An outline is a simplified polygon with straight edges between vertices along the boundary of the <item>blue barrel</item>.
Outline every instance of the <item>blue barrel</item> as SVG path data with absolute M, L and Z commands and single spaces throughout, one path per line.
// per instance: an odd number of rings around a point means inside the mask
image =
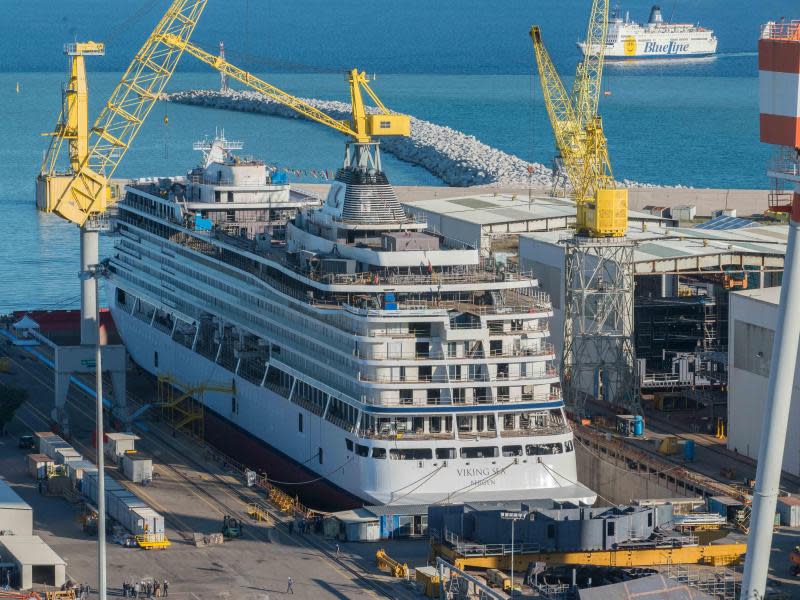
M 694 460 L 695 450 L 695 444 L 694 440 L 686 440 L 684 444 L 684 461 L 690 462 Z
M 634 417 L 633 430 L 633 435 L 636 437 L 640 437 L 644 435 L 644 420 L 641 415 L 637 415 Z

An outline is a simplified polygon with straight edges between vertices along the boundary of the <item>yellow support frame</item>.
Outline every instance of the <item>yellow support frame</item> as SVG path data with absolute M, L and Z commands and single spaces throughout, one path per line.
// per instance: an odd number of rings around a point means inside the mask
M 544 562 L 548 564 L 607 566 L 624 567 L 634 567 L 683 564 L 702 564 L 714 566 L 730 566 L 738 563 L 746 553 L 746 543 L 734 543 L 732 544 L 716 544 L 670 548 L 607 550 L 553 553 L 526 553 L 516 554 L 514 558 L 514 570 L 523 573 L 531 562 Z M 461 569 L 475 568 L 507 570 L 511 568 L 511 554 L 484 556 L 464 556 L 457 553 L 452 547 L 435 543 L 431 551 Z
M 164 534 L 145 534 L 135 536 L 136 541 L 138 546 L 146 550 L 162 550 L 171 546 L 171 543 Z
M 199 441 L 204 441 L 204 404 L 201 400 L 205 391 L 222 392 L 234 392 L 234 387 L 209 384 L 194 386 L 187 386 L 171 375 L 158 375 L 158 404 L 162 410 L 162 415 L 174 428 L 184 430 Z M 176 389 L 181 392 L 176 396 Z

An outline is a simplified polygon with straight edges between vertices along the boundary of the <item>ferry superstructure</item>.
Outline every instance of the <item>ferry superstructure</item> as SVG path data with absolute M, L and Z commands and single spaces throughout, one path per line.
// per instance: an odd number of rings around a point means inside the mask
M 499 269 L 481 258 L 476 248 L 442 237 L 405 213 L 381 168 L 377 144 L 348 144 L 345 160 L 323 204 L 284 185 L 272 183 L 262 162 L 237 159 L 219 138 L 204 148 L 204 163 L 184 177 L 131 182 L 119 204 L 118 239 L 110 265 L 110 310 L 133 360 L 151 373 L 170 375 L 188 385 L 231 384 L 232 393 L 205 392 L 202 403 L 225 422 L 270 446 L 317 478 L 322 478 L 359 500 L 379 504 L 414 504 L 487 499 L 548 499 L 592 503 L 596 494 L 577 482 L 574 439 L 564 411 L 548 328 L 553 306 L 530 275 Z
M 628 12 L 623 19 L 617 11 L 609 18 L 605 55 L 607 60 L 690 58 L 707 57 L 715 54 L 717 47 L 717 39 L 711 30 L 693 24 L 665 23 L 659 6 L 653 6 L 647 24 L 641 24 L 631 21 Z M 578 46 L 584 55 L 598 53 L 598 48 L 588 48 L 585 42 L 579 42 Z

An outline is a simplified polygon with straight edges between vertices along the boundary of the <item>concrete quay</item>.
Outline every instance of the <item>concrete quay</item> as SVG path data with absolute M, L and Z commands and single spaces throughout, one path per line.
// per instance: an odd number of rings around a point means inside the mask
M 338 558 L 335 542 L 315 535 L 301 535 L 289 532 L 287 516 L 273 510 L 271 523 L 257 523 L 246 517 L 246 504 L 255 501 L 266 503 L 264 495 L 249 489 L 183 434 L 172 435 L 166 424 L 149 421 L 137 448 L 154 458 L 155 479 L 145 488 L 126 481 L 113 465 L 106 471 L 165 516 L 167 535 L 173 545 L 165 551 L 147 551 L 108 544 L 108 595 L 121 595 L 122 581 L 149 578 L 170 581 L 169 595 L 190 600 L 231 597 L 260 600 L 286 595 L 288 577 L 294 579 L 294 597 L 316 600 L 350 598 L 417 598 L 403 582 L 376 571 L 374 556 L 377 546 L 341 543 Z M 96 587 L 96 538 L 84 534 L 78 521 L 78 513 L 64 498 L 39 496 L 36 484 L 25 468 L 25 452 L 16 448 L 16 436 L 50 427 L 47 413 L 52 402 L 53 372 L 22 349 L 5 344 L 0 351 L 12 359 L 11 374 L 0 374 L 0 382 L 29 390 L 29 401 L 21 407 L 9 428 L 9 435 L 0 446 L 0 470 L 18 493 L 34 508 L 34 531 L 68 562 L 67 574 L 70 579 Z M 67 403 L 74 432 L 70 443 L 89 460 L 96 460 L 91 438 L 94 426 L 93 397 L 73 387 Z M 196 548 L 193 533 L 218 533 L 225 514 L 236 516 L 244 523 L 244 537 L 215 546 Z M 410 564 L 424 564 L 428 548 L 425 541 L 385 544 L 388 553 Z

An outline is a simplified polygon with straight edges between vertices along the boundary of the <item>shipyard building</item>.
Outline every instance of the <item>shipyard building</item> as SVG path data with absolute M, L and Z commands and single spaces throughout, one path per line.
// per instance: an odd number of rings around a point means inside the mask
M 559 231 L 565 234 L 574 228 L 576 217 L 576 206 L 572 200 L 547 196 L 521 196 L 505 194 L 486 194 L 462 197 L 404 202 L 403 206 L 409 214 L 427 221 L 429 227 L 448 238 L 458 240 L 479 248 L 484 255 L 488 254 L 498 242 L 511 241 L 511 246 L 515 249 L 517 236 L 525 233 Z M 634 225 L 671 225 L 673 219 L 655 214 L 630 210 L 629 221 Z
M 759 225 L 751 221 L 722 216 L 695 227 L 664 227 L 631 222 L 627 238 L 633 242 L 632 254 L 634 283 L 631 315 L 636 361 L 636 371 L 644 398 L 651 400 L 658 409 L 708 408 L 709 423 L 726 417 L 726 394 L 728 386 L 729 308 L 731 292 L 773 287 L 780 284 L 788 231 L 784 225 Z M 558 357 L 563 347 L 563 331 L 565 316 L 565 237 L 563 232 L 530 232 L 519 237 L 520 270 L 535 272 L 541 288 L 549 294 L 553 303 L 552 340 Z M 579 382 L 584 392 L 596 396 L 596 384 L 588 380 Z
M 754 459 L 758 459 L 763 417 L 766 404 L 774 336 L 777 319 L 781 287 L 740 291 L 730 295 L 729 343 L 730 381 L 728 396 L 728 448 Z M 794 385 L 783 462 L 783 471 L 800 477 L 800 394 Z

